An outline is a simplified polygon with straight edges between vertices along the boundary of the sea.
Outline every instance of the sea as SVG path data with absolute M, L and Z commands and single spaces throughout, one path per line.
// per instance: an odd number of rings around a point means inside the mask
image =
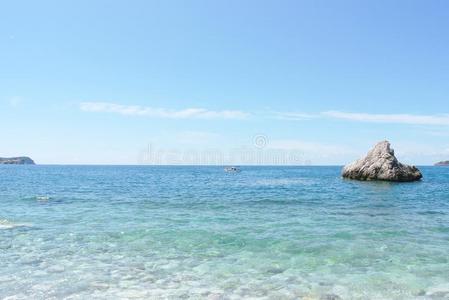
M 50 165 L 20 166 L 0 166 L 0 299 L 311 299 L 328 300 L 351 299 L 449 299 L 449 167 L 420 167 L 425 179 L 412 183 L 365 182 L 345 180 L 340 177 L 341 167 L 282 167 L 242 166 L 240 173 L 226 173 L 221 166 L 62 166 Z

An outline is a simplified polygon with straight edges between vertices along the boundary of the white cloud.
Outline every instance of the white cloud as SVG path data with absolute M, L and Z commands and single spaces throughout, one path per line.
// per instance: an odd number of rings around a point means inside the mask
M 449 125 L 449 115 L 422 115 L 400 114 L 379 114 L 359 113 L 355 113 L 336 111 L 328 111 L 322 113 L 323 116 L 338 119 L 363 122 L 382 123 L 412 124 L 413 125 Z
M 15 97 L 12 97 L 7 100 L 10 106 L 13 107 L 17 107 L 23 102 L 23 98 L 18 96 L 13 96 Z
M 288 139 L 286 140 L 274 140 L 270 142 L 268 147 L 272 149 L 286 150 L 297 151 L 303 151 L 305 154 L 314 156 L 323 157 L 348 156 L 355 155 L 358 153 L 352 149 L 345 146 L 319 143 L 299 140 L 294 140 Z
M 424 131 L 424 133 L 431 136 L 440 137 L 449 137 L 449 133 L 446 129 L 446 131 L 436 130 L 432 130 L 428 131 Z
M 447 144 L 439 145 L 433 145 L 425 144 L 417 142 L 409 141 L 400 141 L 394 143 L 393 147 L 397 156 L 400 161 L 408 164 L 421 165 L 426 165 L 436 163 L 436 162 L 449 159 L 449 150 Z
M 220 137 L 218 134 L 210 132 L 200 131 L 181 131 L 183 132 L 179 132 L 176 136 L 178 142 L 185 144 L 199 145 L 213 142 L 218 139 L 218 141 Z
M 285 120 L 295 120 L 300 121 L 314 119 L 319 117 L 319 115 L 315 114 L 311 114 L 296 112 L 275 112 L 274 114 L 275 118 Z
M 419 125 L 426 125 L 449 126 L 449 114 L 429 115 L 398 114 L 381 114 L 357 113 L 338 111 L 325 111 L 315 114 L 311 114 L 299 112 L 273 112 L 271 116 L 277 119 L 303 121 L 321 118 L 328 118 L 360 122 L 381 123 L 390 124 L 394 123 L 398 124 Z
M 103 102 L 85 102 L 80 104 L 81 110 L 91 112 L 105 112 L 131 116 L 141 116 L 162 118 L 183 119 L 193 118 L 200 119 L 242 119 L 246 118 L 250 115 L 246 112 L 235 110 L 225 110 L 217 111 L 200 108 L 190 108 L 179 110 L 171 110 L 163 108 L 156 108 L 131 105 L 125 105 Z
M 183 119 L 245 119 L 253 114 L 237 110 L 224 110 L 218 111 L 201 108 L 189 108 L 178 110 L 172 110 L 164 108 L 157 108 L 134 105 L 124 105 L 106 102 L 85 102 L 80 104 L 81 110 L 91 112 L 105 112 L 133 116 L 141 116 L 162 118 Z M 326 118 L 360 122 L 395 124 L 449 126 L 449 114 L 429 115 L 399 114 L 382 114 L 360 113 L 337 111 L 326 111 L 315 114 L 297 112 L 272 112 L 269 116 L 258 115 L 263 118 L 268 117 L 285 120 L 292 120 L 303 121 L 322 118 Z M 14 105 L 12 101 L 10 105 Z

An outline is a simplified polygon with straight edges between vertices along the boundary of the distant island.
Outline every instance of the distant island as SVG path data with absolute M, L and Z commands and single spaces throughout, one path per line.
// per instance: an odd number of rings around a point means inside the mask
M 436 162 L 435 166 L 449 166 L 449 161 L 442 161 L 437 163 Z
M 24 165 L 34 165 L 35 163 L 31 158 L 27 157 L 12 157 L 10 158 L 0 158 L 0 164 L 7 164 Z

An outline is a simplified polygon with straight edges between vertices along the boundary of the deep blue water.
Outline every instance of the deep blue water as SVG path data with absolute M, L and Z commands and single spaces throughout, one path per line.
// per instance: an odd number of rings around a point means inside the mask
M 240 299 L 244 298 L 277 299 L 449 299 L 449 168 L 423 167 L 424 181 L 412 183 L 359 182 L 340 179 L 340 167 L 242 167 L 242 173 L 226 174 L 221 167 L 97 166 L 0 166 L 0 299 L 119 299 L 130 298 L 153 299 Z

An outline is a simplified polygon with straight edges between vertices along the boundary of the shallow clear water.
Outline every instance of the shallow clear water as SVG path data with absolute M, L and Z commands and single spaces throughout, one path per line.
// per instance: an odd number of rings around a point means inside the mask
M 240 174 L 228 174 L 218 167 L 80 166 L 0 166 L 0 299 L 111 299 L 134 298 L 159 299 L 239 299 L 243 298 L 278 299 L 449 299 L 449 168 L 422 167 L 425 178 L 422 182 L 401 184 L 347 181 L 340 179 L 338 167 L 243 167 Z

